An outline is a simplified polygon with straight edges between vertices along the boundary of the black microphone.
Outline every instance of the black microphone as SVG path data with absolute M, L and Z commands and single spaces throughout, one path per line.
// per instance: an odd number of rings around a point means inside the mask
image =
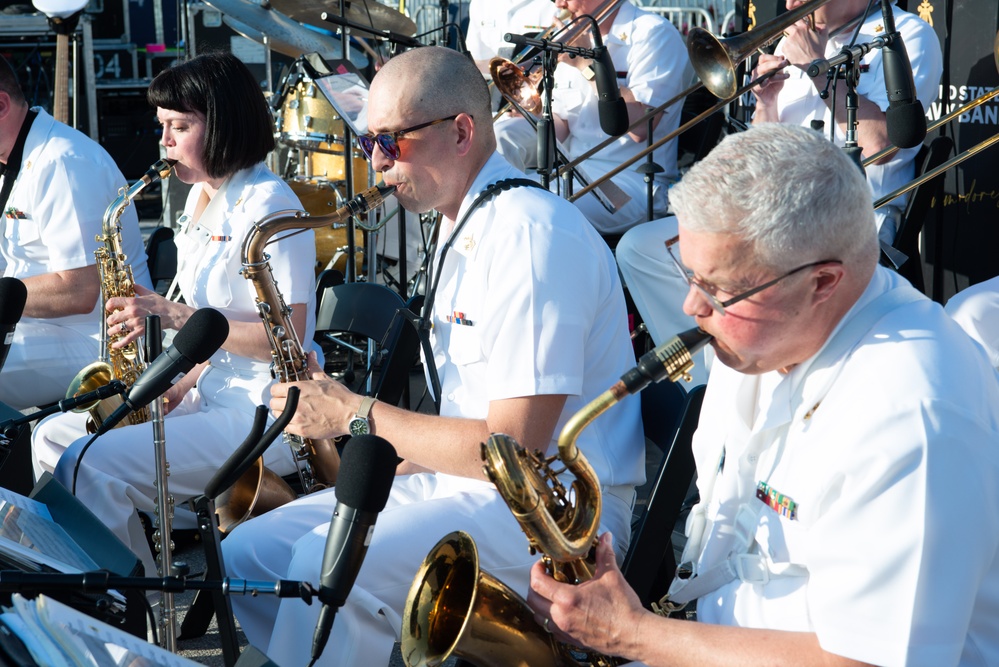
M 629 121 L 626 102 L 621 96 L 615 68 L 607 47 L 603 43 L 598 24 L 594 20 L 591 25 L 591 30 L 593 34 L 594 50 L 597 54 L 591 66 L 594 73 L 598 96 L 598 110 L 601 130 L 611 136 L 619 136 L 624 134 L 628 131 Z
M 8 354 L 13 337 L 14 330 L 22 315 L 27 300 L 27 289 L 22 281 L 13 277 L 0 278 L 0 368 L 2 368 Z
M 319 599 L 323 604 L 313 638 L 312 658 L 313 664 L 321 654 L 328 639 L 336 612 L 345 602 L 364 559 L 378 513 L 384 508 L 393 482 L 397 460 L 395 449 L 389 442 L 375 435 L 361 435 L 350 438 L 344 450 L 337 482 L 334 490 L 337 501 L 327 538 L 320 577 Z
M 163 352 L 151 363 L 130 388 L 122 404 L 104 421 L 96 432 L 97 437 L 112 429 L 130 413 L 145 406 L 165 392 L 185 373 L 196 365 L 205 361 L 221 347 L 229 334 L 229 323 L 219 311 L 209 308 L 201 308 L 193 313 L 176 335 L 172 346 Z
M 926 120 L 923 106 L 917 98 L 910 61 L 904 46 L 902 36 L 896 29 L 890 0 L 881 0 L 881 6 L 885 31 L 888 41 L 882 49 L 882 63 L 889 105 L 886 115 L 888 139 L 896 146 L 900 148 L 914 147 L 922 143 L 926 135 Z

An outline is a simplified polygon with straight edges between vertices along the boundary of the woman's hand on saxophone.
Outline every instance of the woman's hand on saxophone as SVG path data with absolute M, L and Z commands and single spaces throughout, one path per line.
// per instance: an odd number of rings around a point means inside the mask
M 115 297 L 108 299 L 106 306 L 107 317 L 106 321 L 108 333 L 113 340 L 112 347 L 118 349 L 143 336 L 145 332 L 145 319 L 147 315 L 158 315 L 161 319 L 161 329 L 179 329 L 186 320 L 185 316 L 181 322 L 176 311 L 183 308 L 188 317 L 193 310 L 188 306 L 172 302 L 153 291 L 137 284 L 134 287 L 135 297 Z
M 599 539 L 596 549 L 596 568 L 593 578 L 578 585 L 557 582 L 548 574 L 541 560 L 532 567 L 527 602 L 535 613 L 535 619 L 561 642 L 585 647 L 605 655 L 634 659 L 643 639 L 641 627 L 645 617 L 653 614 L 643 608 L 637 595 L 624 578 L 616 562 L 611 533 L 604 533 Z

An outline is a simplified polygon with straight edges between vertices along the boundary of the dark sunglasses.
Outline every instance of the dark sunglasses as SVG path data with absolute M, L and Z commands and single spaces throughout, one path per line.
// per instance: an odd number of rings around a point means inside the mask
M 401 155 L 401 149 L 398 143 L 398 139 L 401 135 L 455 119 L 458 113 L 447 117 L 423 123 L 397 131 L 388 133 L 370 134 L 357 136 L 357 142 L 360 148 L 367 158 L 371 159 L 376 143 L 386 157 L 392 160 L 398 160 Z

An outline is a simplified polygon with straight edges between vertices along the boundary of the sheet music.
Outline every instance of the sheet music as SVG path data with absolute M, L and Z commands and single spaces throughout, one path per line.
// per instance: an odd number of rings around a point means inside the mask
M 191 667 L 199 664 L 171 653 L 157 646 L 88 616 L 51 598 L 41 595 L 34 599 L 29 599 L 15 593 L 12 597 L 12 606 L 4 609 L 0 621 L 21 640 L 37 664 L 46 667 Z
M 340 116 L 347 124 L 355 136 L 367 134 L 367 109 L 368 87 L 363 77 L 358 73 L 349 71 L 345 68 L 330 75 L 323 76 L 314 81 Z
M 0 503 L 9 503 L 22 509 L 44 517 L 50 520 L 52 518 L 48 508 L 45 504 L 0 486 Z
M 62 527 L 46 516 L 7 501 L 0 501 L 0 551 L 66 573 L 75 573 L 101 569 L 93 560 Z

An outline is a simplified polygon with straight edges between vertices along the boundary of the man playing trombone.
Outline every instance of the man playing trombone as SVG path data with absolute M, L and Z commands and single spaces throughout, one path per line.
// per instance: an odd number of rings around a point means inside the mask
M 672 23 L 659 16 L 641 9 L 626 1 L 603 0 L 556 0 L 555 6 L 572 14 L 567 23 L 581 21 L 604 12 L 600 22 L 600 33 L 613 61 L 622 98 L 627 103 L 628 124 L 678 94 L 690 80 L 689 61 L 682 38 Z M 599 121 L 597 85 L 593 67 L 588 59 L 563 57 L 556 68 L 552 108 L 555 135 L 568 159 L 581 155 L 607 138 Z M 602 235 L 619 234 L 647 218 L 646 183 L 642 174 L 629 169 L 615 177 L 612 183 L 623 191 L 625 203 L 612 212 L 595 196 L 585 196 L 573 202 Z M 495 127 L 499 152 L 515 166 L 526 172 L 537 167 L 536 134 L 524 118 L 507 116 L 497 121 Z M 592 181 L 634 155 L 644 148 L 650 129 L 647 123 L 632 129 L 584 163 L 586 179 Z M 675 139 L 654 152 L 654 161 L 665 170 L 656 175 L 654 187 L 654 214 L 663 215 L 666 211 L 668 182 L 676 176 L 677 143 Z M 652 124 L 656 132 L 668 132 L 679 126 L 681 104 L 668 107 Z M 575 46 L 592 46 L 576 42 Z M 590 35 L 589 28 L 581 34 Z

